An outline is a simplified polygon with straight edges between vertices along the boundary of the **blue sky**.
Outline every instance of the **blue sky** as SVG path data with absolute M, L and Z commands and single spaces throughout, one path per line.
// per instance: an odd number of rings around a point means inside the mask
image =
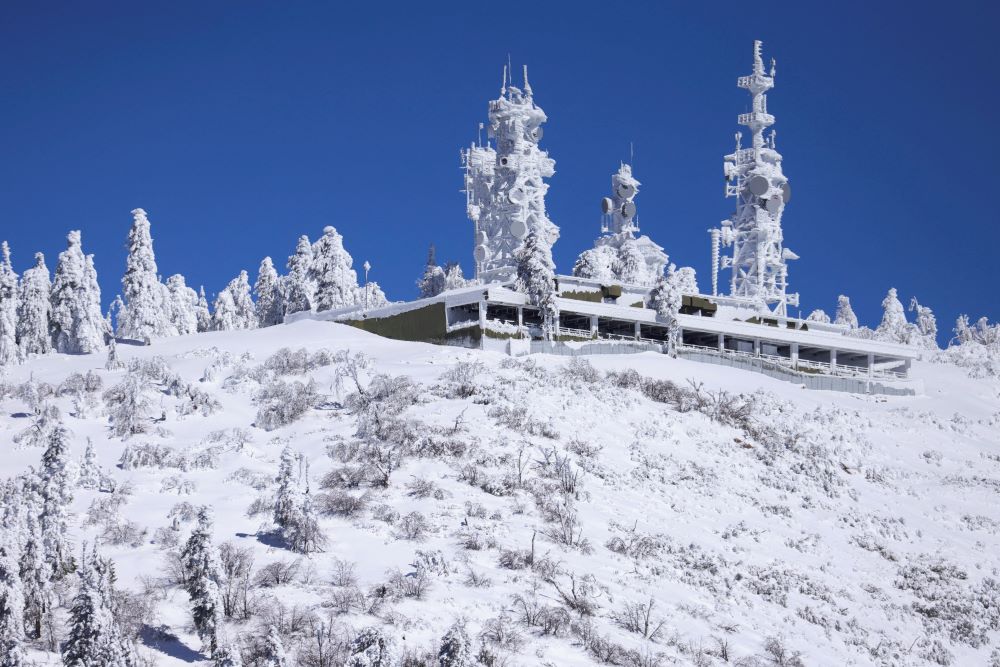
M 697 268 L 702 289 L 710 289 L 708 229 L 730 214 L 734 201 L 723 198 L 722 155 L 731 151 L 737 114 L 747 109 L 748 97 L 734 82 L 750 69 L 752 39 L 763 39 L 765 58 L 777 58 L 777 81 L 768 101 L 794 194 L 784 216 L 786 244 L 802 257 L 790 269 L 791 287 L 802 294 L 804 314 L 819 306 L 832 312 L 839 292 L 850 295 L 863 322 L 875 325 L 888 286 L 931 306 L 947 331 L 958 314 L 1000 316 L 995 268 L 1000 229 L 994 182 L 1000 143 L 994 121 L 1000 102 L 1000 61 L 993 46 L 1000 15 L 995 3 L 753 3 L 362 3 L 160 2 L 3 3 L 0 11 L 0 235 L 11 243 L 18 272 L 41 250 L 52 268 L 69 229 L 82 229 L 85 251 L 95 253 L 106 304 L 118 292 L 132 207 L 148 210 L 163 276 L 178 272 L 213 294 L 243 267 L 253 273 L 265 254 L 282 266 L 300 233 L 316 238 L 328 223 L 339 228 L 358 266 L 367 258 L 391 298 L 413 298 L 428 244 L 437 244 L 439 260 L 458 259 L 471 274 L 472 228 L 465 216 L 458 151 L 475 138 L 489 99 L 498 95 L 503 62 L 528 63 L 536 100 L 549 116 L 543 145 L 557 162 L 546 204 L 563 233 L 553 253 L 565 272 L 599 232 L 599 201 L 633 141 L 641 227 L 679 263 Z

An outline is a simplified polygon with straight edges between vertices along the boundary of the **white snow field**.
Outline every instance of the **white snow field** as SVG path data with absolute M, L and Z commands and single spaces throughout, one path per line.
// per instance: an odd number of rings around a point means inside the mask
M 104 355 L 46 355 L 11 369 L 0 395 L 1 474 L 8 478 L 38 466 L 42 448 L 14 442 L 35 418 L 15 387 L 29 380 L 60 386 L 70 374 L 95 372 L 104 386 L 53 397 L 71 434 L 71 459 L 81 461 L 89 438 L 111 483 L 102 491 L 74 486 L 70 531 L 74 551 L 93 544 L 116 563 L 119 587 L 141 594 L 149 609 L 135 618 L 139 656 L 155 666 L 212 664 L 194 630 L 188 597 L 178 580 L 178 558 L 201 504 L 214 509 L 214 541 L 252 552 L 246 609 L 223 620 L 219 643 L 241 644 L 247 664 L 259 664 L 253 649 L 275 625 L 294 665 L 343 665 L 355 632 L 374 626 L 392 640 L 397 665 L 437 665 L 441 637 L 459 620 L 471 639 L 472 661 L 440 664 L 533 665 L 1000 665 L 1000 631 L 1000 381 L 973 378 L 954 365 L 916 362 L 912 375 L 924 381 L 926 396 L 891 398 L 813 391 L 759 375 L 650 353 L 571 359 L 544 355 L 515 359 L 494 353 L 389 340 L 332 322 L 305 320 L 258 330 L 205 333 L 158 340 L 148 347 L 117 345 L 125 370 L 106 371 Z M 271 508 L 279 459 L 286 445 L 304 458 L 295 471 L 308 486 L 326 543 L 321 552 L 302 555 L 287 548 L 274 531 Z M 256 425 L 264 387 L 311 380 L 318 395 L 301 417 L 269 431 Z M 103 393 L 132 372 L 151 401 L 128 439 L 113 436 Z M 191 408 L 191 386 L 220 403 L 209 416 Z M 28 654 L 40 664 L 59 664 L 60 657 L 34 644 Z M 278 394 L 271 415 L 292 406 Z M 272 357 L 283 348 L 309 354 Z

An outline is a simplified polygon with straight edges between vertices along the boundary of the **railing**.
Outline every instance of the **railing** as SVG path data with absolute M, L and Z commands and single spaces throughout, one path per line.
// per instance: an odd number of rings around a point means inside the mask
M 558 335 L 565 335 L 588 339 L 592 339 L 593 335 L 590 329 L 585 330 L 581 329 L 566 327 L 559 327 L 558 331 Z
M 791 358 L 778 355 L 756 354 L 752 352 L 735 350 L 726 348 L 721 350 L 716 346 L 705 346 L 685 343 L 679 345 L 677 349 L 703 352 L 723 356 L 728 356 L 761 361 L 768 364 L 799 372 L 815 372 L 827 375 L 880 379 L 908 380 L 905 372 L 896 371 L 885 369 L 872 369 L 870 373 L 868 368 L 817 361 L 798 359 L 795 363 Z
M 748 126 L 750 126 L 753 121 L 758 120 L 761 124 L 768 125 L 772 125 L 775 121 L 775 117 L 771 114 L 760 112 L 751 112 L 747 113 L 739 114 L 738 119 L 738 124 Z

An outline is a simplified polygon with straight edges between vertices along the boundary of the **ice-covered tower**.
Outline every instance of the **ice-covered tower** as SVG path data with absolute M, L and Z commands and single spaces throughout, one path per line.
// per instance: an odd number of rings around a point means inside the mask
M 633 177 L 630 164 L 622 163 L 617 173 L 612 175 L 612 184 L 611 197 L 603 197 L 602 202 L 602 209 L 604 216 L 602 220 L 602 233 L 609 234 L 622 234 L 633 237 L 638 230 L 638 224 L 636 218 L 636 207 L 634 199 L 638 192 L 640 183 Z
M 739 77 L 738 86 L 750 91 L 752 102 L 751 112 L 740 114 L 738 122 L 748 128 L 752 135 L 752 147 L 741 148 L 742 133 L 737 133 L 735 151 L 724 158 L 727 197 L 736 197 L 736 212 L 718 228 L 712 230 L 713 294 L 718 292 L 718 269 L 732 268 L 730 295 L 756 300 L 772 308 L 776 314 L 786 315 L 788 305 L 798 305 L 798 294 L 787 294 L 787 261 L 799 258 L 796 254 L 783 247 L 782 214 L 791 194 L 788 182 L 782 172 L 782 156 L 775 150 L 775 134 L 773 130 L 765 137 L 764 131 L 775 123 L 775 117 L 768 113 L 766 92 L 774 86 L 775 62 L 771 61 L 770 71 L 766 72 L 761 56 L 761 41 L 754 41 L 754 71 L 748 76 Z M 732 248 L 732 254 L 720 257 L 720 248 Z
M 513 277 L 515 270 L 513 253 L 528 234 L 533 231 L 550 245 L 558 239 L 559 231 L 546 215 L 544 198 L 548 188 L 543 179 L 553 176 L 555 161 L 537 145 L 543 134 L 542 124 L 548 119 L 542 109 L 535 105 L 525 66 L 523 89 L 515 88 L 508 80 L 508 72 L 505 67 L 500 97 L 489 103 L 489 139 L 493 140 L 493 146 L 475 144 L 462 153 L 468 216 L 474 222 L 476 277 L 484 282 L 502 281 Z

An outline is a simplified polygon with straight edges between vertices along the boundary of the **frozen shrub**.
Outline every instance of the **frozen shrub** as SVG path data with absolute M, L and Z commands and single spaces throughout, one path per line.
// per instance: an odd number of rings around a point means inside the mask
M 413 477 L 406 485 L 409 495 L 413 497 L 422 499 L 427 498 L 435 494 L 437 487 L 435 483 L 429 480 Z
M 601 379 L 601 375 L 592 365 L 589 361 L 581 357 L 572 357 L 563 370 L 564 374 L 572 380 L 583 383 L 590 384 L 596 383 Z
M 608 525 L 610 530 L 616 533 L 604 545 L 610 550 L 636 560 L 643 560 L 657 557 L 668 547 L 668 541 L 665 536 L 644 534 L 637 531 L 636 525 L 629 529 L 622 528 L 619 524 L 612 522 Z
M 221 577 L 219 589 L 224 617 L 242 620 L 248 619 L 254 614 L 257 602 L 252 594 L 253 586 L 253 552 L 251 548 L 237 546 L 230 540 L 219 545 L 219 570 Z
M 331 584 L 338 587 L 348 587 L 356 585 L 357 579 L 355 574 L 356 564 L 352 562 L 343 560 L 336 557 L 332 563 L 332 573 Z
M 361 513 L 366 509 L 369 498 L 368 494 L 355 495 L 343 490 L 336 489 L 330 492 L 318 494 L 316 498 L 317 509 L 321 514 L 333 516 L 353 517 Z
M 422 540 L 426 536 L 429 526 L 423 514 L 414 510 L 401 518 L 397 524 L 403 537 L 409 540 Z
M 780 638 L 774 637 L 770 637 L 765 640 L 764 647 L 764 655 L 774 667 L 806 667 L 799 652 L 793 651 L 785 646 L 784 641 Z
M 355 637 L 350 648 L 350 656 L 344 667 L 392 667 L 395 663 L 392 641 L 377 628 L 371 627 L 363 630 Z
M 469 398 L 478 392 L 477 377 L 485 373 L 486 369 L 485 365 L 479 361 L 468 362 L 463 360 L 448 370 L 442 376 L 443 386 L 445 390 L 445 395 L 450 398 Z
M 342 615 L 351 613 L 356 610 L 363 613 L 366 607 L 366 602 L 364 594 L 355 586 L 347 586 L 333 591 L 330 596 L 330 603 L 335 612 Z
M 411 572 L 405 573 L 398 569 L 389 572 L 389 587 L 395 596 L 402 598 L 422 599 L 430 588 L 431 580 L 428 571 L 423 568 L 417 568 Z
M 103 388 L 103 381 L 99 375 L 93 371 L 88 371 L 86 374 L 76 373 L 71 374 L 57 387 L 56 394 L 60 396 L 69 396 L 78 395 L 84 393 L 95 393 L 99 391 Z
M 194 385 L 187 385 L 182 395 L 184 400 L 177 408 L 178 415 L 185 416 L 196 414 L 203 416 L 209 416 L 217 412 L 222 409 L 222 404 L 208 392 Z
M 300 570 L 301 566 L 301 561 L 297 559 L 293 561 L 286 560 L 280 561 L 273 561 L 259 570 L 255 578 L 257 584 L 264 587 L 272 587 L 290 584 L 294 581 Z
M 417 388 L 409 377 L 403 376 L 394 377 L 383 374 L 374 376 L 367 388 L 361 388 L 348 396 L 345 402 L 347 408 L 358 417 L 358 435 L 363 438 L 372 438 L 385 441 L 399 434 L 394 433 L 396 418 L 417 400 Z
M 318 404 L 319 399 L 314 381 L 303 383 L 298 381 L 288 382 L 277 380 L 260 391 L 256 397 L 259 406 L 255 422 L 256 427 L 269 431 L 291 423 L 298 419 Z
M 119 466 L 124 470 L 130 470 L 144 468 L 176 468 L 185 469 L 187 465 L 183 456 L 172 447 L 155 443 L 127 444 L 119 460 Z
M 666 621 L 654 616 L 655 601 L 651 596 L 647 602 L 626 602 L 620 611 L 613 613 L 612 617 L 619 626 L 628 631 L 639 634 L 644 638 L 654 641 L 662 634 Z
M 518 631 L 516 626 L 508 614 L 504 613 L 497 617 L 489 619 L 484 623 L 479 636 L 481 640 L 505 651 L 516 652 L 520 649 L 524 642 L 524 638 Z
M 466 631 L 464 623 L 456 622 L 442 638 L 437 658 L 439 667 L 473 667 L 474 663 L 473 653 L 470 640 Z
M 597 600 L 600 594 L 596 581 L 592 575 L 587 575 L 579 577 L 572 573 L 568 575 L 568 581 L 564 580 L 561 581 L 555 577 L 549 577 L 548 580 L 555 590 L 559 599 L 566 608 L 582 616 L 593 616 L 598 610 Z
M 282 348 L 266 359 L 260 367 L 277 377 L 292 375 L 301 375 L 316 369 L 333 364 L 337 358 L 335 354 L 324 348 L 311 353 L 303 347 L 293 351 L 288 348 Z
M 373 509 L 372 515 L 375 520 L 382 521 L 392 526 L 399 518 L 399 513 L 389 505 L 385 504 L 378 504 Z

